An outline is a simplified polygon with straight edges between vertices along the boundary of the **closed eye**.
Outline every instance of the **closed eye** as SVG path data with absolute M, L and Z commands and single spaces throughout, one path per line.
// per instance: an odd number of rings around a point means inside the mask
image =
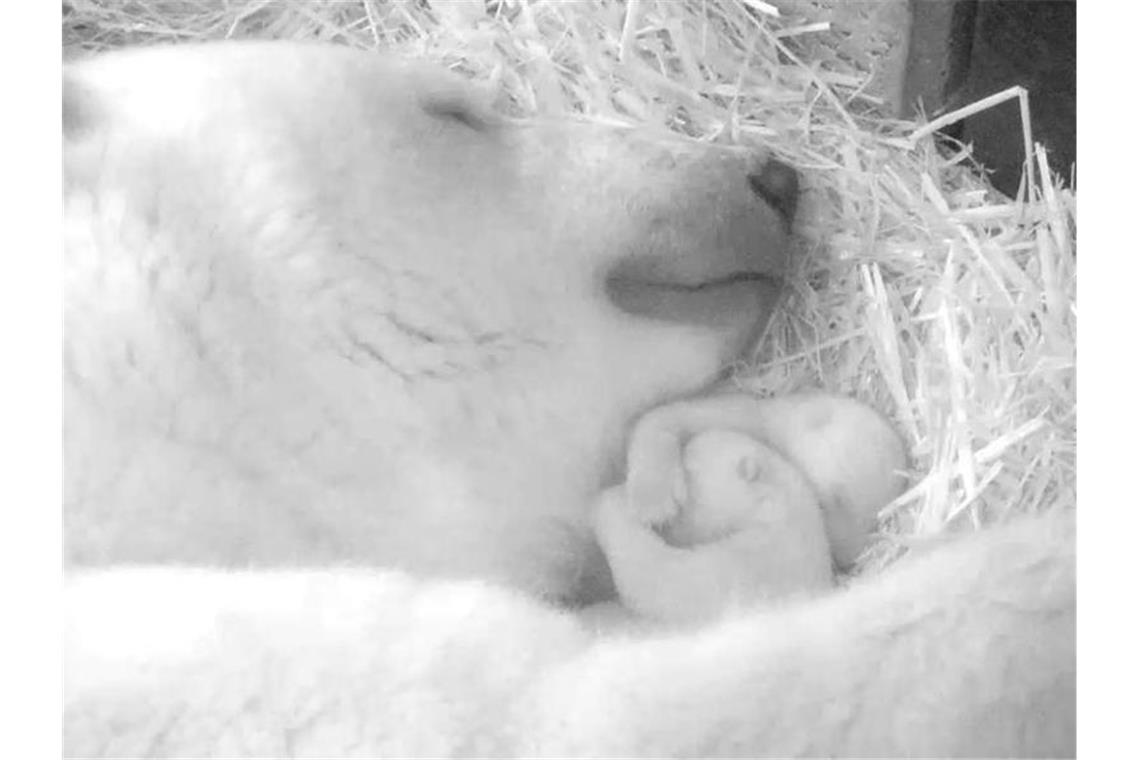
M 423 107 L 426 113 L 442 120 L 458 123 L 477 131 L 484 131 L 490 126 L 489 121 L 483 115 L 476 112 L 469 103 L 456 99 L 438 100 L 426 102 Z

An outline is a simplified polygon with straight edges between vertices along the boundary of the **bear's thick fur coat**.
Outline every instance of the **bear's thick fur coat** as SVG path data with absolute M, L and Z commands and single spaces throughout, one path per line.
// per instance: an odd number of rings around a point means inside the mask
M 628 425 L 645 409 L 704 389 L 771 314 L 786 267 L 795 184 L 784 168 L 748 151 L 677 144 L 586 124 L 516 124 L 499 117 L 470 87 L 437 71 L 340 48 L 289 43 L 244 43 L 112 53 L 67 69 L 64 84 L 65 236 L 65 524 L 68 561 L 64 748 L 69 756 L 1070 755 L 1074 752 L 1074 530 L 1069 515 L 1034 519 L 957 542 L 820 600 L 784 609 L 748 610 L 695 632 L 618 635 L 592 629 L 564 604 L 605 598 L 613 589 L 590 533 L 589 508 L 601 487 L 618 481 Z

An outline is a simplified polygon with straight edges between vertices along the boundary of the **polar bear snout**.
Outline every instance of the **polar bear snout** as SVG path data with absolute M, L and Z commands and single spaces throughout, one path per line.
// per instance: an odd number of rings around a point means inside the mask
M 671 155 L 664 148 L 668 160 L 646 161 L 634 177 L 611 177 L 611 182 L 646 183 L 645 187 L 627 192 L 638 201 L 629 221 L 630 238 L 616 249 L 624 252 L 606 271 L 605 284 L 609 300 L 626 314 L 676 324 L 697 325 L 720 331 L 727 343 L 738 347 L 754 338 L 755 326 L 767 324 L 791 266 L 791 226 L 798 204 L 799 178 L 795 169 L 763 152 L 703 150 Z

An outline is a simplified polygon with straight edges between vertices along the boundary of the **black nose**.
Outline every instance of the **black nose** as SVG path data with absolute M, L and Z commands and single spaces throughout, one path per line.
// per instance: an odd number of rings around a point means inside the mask
M 769 159 L 759 170 L 748 175 L 749 182 L 754 192 L 783 217 L 787 225 L 791 225 L 795 215 L 798 201 L 799 189 L 798 175 L 792 167 L 774 159 Z

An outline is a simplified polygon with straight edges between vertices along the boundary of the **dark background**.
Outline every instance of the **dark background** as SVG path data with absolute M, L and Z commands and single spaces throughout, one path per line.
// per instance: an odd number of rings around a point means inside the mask
M 928 115 L 951 110 L 1019 83 L 1029 90 L 1033 138 L 1047 148 L 1051 169 L 1075 189 L 1076 131 L 1076 0 L 912 0 L 913 26 L 904 100 L 909 105 L 921 98 Z M 1008 195 L 1015 195 L 1021 175 L 1024 153 L 1017 101 L 1009 101 L 945 130 L 948 135 L 974 145 L 974 155 L 990 172 L 995 186 Z

